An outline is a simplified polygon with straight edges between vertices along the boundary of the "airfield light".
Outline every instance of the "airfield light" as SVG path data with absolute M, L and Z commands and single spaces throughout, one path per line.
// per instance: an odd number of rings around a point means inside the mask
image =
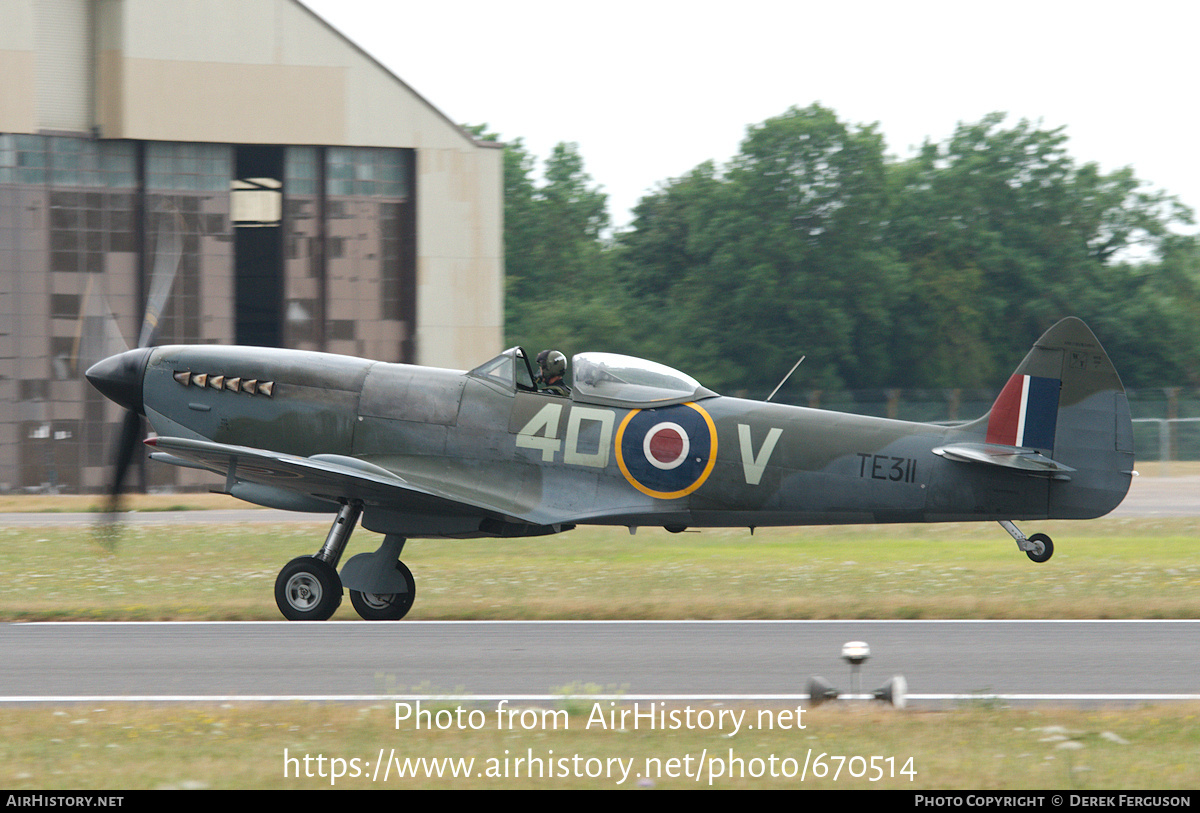
M 852 694 L 858 694 L 860 690 L 859 670 L 861 666 L 870 656 L 870 650 L 868 644 L 862 641 L 851 641 L 844 644 L 842 648 L 842 658 L 851 665 L 851 676 Z
M 868 659 L 870 655 L 870 650 L 867 642 L 857 641 L 852 641 L 844 644 L 842 650 L 842 658 L 856 666 L 860 665 Z
M 808 684 L 808 692 L 810 700 L 810 704 L 814 707 L 824 702 L 837 699 L 839 695 L 838 690 L 831 685 L 825 678 L 818 676 L 812 676 Z
M 897 709 L 904 709 L 906 705 L 907 685 L 906 679 L 901 675 L 896 675 L 873 693 L 873 699 L 889 703 Z

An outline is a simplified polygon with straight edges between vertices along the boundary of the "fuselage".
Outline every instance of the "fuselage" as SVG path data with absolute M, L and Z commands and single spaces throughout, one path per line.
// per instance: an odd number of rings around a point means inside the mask
M 432 484 L 494 514 L 539 522 L 710 527 L 1042 518 L 1054 515 L 1054 489 L 1069 488 L 1069 482 L 946 459 L 933 451 L 956 441 L 982 439 L 981 422 L 954 426 L 914 423 L 719 396 L 704 391 L 694 400 L 623 405 L 576 394 L 569 398 L 534 391 L 485 374 L 379 362 L 337 355 L 277 349 L 207 346 L 167 346 L 111 358 L 106 395 L 145 414 L 157 434 L 301 456 L 339 456 L 378 466 L 414 484 Z M 1125 493 L 1113 493 L 1089 506 L 1090 516 L 1106 513 Z M 380 505 L 377 525 L 406 522 Z M 434 523 L 428 535 L 468 535 L 469 523 L 448 533 Z

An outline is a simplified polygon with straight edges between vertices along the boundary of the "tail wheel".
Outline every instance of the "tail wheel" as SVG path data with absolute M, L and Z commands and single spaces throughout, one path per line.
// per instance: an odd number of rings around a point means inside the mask
M 415 599 L 415 581 L 410 571 L 403 562 L 396 561 L 396 569 L 407 585 L 407 592 L 388 594 L 365 593 L 353 590 L 349 591 L 352 605 L 358 614 L 365 620 L 400 620 L 408 613 Z
M 1040 532 L 1029 537 L 1028 541 L 1034 545 L 1034 549 L 1026 552 L 1029 559 L 1037 563 L 1043 563 L 1047 561 L 1052 557 L 1054 549 L 1052 541 L 1050 537 Z

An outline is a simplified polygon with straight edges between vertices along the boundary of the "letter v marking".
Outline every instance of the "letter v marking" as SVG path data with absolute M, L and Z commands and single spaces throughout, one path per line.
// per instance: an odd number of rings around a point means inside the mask
M 753 453 L 750 425 L 738 424 L 738 431 L 744 475 L 747 484 L 758 485 L 767 464 L 782 433 L 782 429 L 777 427 L 771 428 L 757 455 Z

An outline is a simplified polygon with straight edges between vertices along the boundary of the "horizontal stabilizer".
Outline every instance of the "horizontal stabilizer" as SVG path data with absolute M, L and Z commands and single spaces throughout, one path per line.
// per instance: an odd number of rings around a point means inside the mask
M 1062 464 L 1032 449 L 991 443 L 957 443 L 933 449 L 934 453 L 950 460 L 967 463 L 982 464 L 1001 467 L 1032 475 L 1050 476 L 1056 479 L 1070 480 L 1068 473 L 1077 471 L 1073 468 Z

